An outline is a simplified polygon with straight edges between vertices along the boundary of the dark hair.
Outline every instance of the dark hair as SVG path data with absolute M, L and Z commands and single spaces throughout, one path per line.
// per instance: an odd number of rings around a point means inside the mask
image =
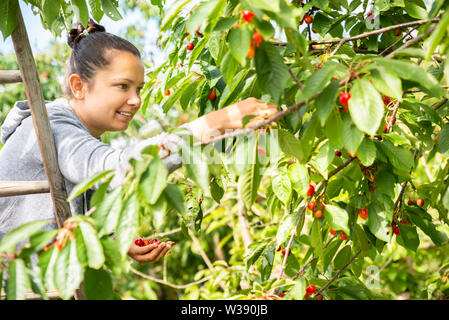
M 131 42 L 115 35 L 105 32 L 105 28 L 90 19 L 86 30 L 81 23 L 74 24 L 68 35 L 68 45 L 72 48 L 67 67 L 64 82 L 63 90 L 69 97 L 73 96 L 70 86 L 69 79 L 70 75 L 75 74 L 79 74 L 82 79 L 88 82 L 93 78 L 97 69 L 105 67 L 110 63 L 110 57 L 107 56 L 108 51 L 113 49 L 130 52 L 140 58 L 140 52 Z M 87 31 L 87 36 L 84 32 Z

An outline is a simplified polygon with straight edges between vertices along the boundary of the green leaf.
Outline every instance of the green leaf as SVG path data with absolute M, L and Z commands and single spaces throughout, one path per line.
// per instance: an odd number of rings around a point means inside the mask
M 309 182 L 310 180 L 307 168 L 303 164 L 296 162 L 294 163 L 288 167 L 288 173 L 291 184 L 294 190 L 303 197 L 306 197 L 307 191 L 309 186 Z
M 386 242 L 390 241 L 392 234 L 392 228 L 387 226 L 391 223 L 392 212 L 388 212 L 377 205 L 370 205 L 368 209 L 368 222 L 367 222 L 369 229 L 372 233 L 374 235 L 379 239 Z
M 60 1 L 58 0 L 43 0 L 42 4 L 42 8 L 41 12 L 45 22 L 50 27 L 56 18 L 61 8 L 60 5 Z
M 297 211 L 292 214 L 286 214 L 281 222 L 279 227 L 278 228 L 276 236 L 276 243 L 279 245 L 283 244 L 288 238 L 292 232 L 296 225 L 297 221 L 299 217 L 299 211 Z
M 113 294 L 113 285 L 110 273 L 103 269 L 98 270 L 87 268 L 84 275 L 85 276 L 84 285 L 84 292 L 88 300 L 112 300 Z
M 392 97 L 398 99 L 402 99 L 402 84 L 400 79 L 393 73 L 382 67 L 376 67 L 378 68 L 371 71 L 371 78 L 373 82 L 374 87 L 380 92 L 387 96 Z
M 414 163 L 412 151 L 398 147 L 396 147 L 388 141 L 384 141 L 376 145 L 381 146 L 382 151 L 386 154 L 391 164 L 399 170 L 406 171 L 410 171 Z
M 257 137 L 256 142 L 250 151 L 248 160 L 250 160 L 248 168 L 239 178 L 238 183 L 238 188 L 241 197 L 247 209 L 249 211 L 257 196 L 257 191 L 259 187 L 261 179 L 260 166 L 258 157 L 257 142 Z
M 338 86 L 338 81 L 332 81 L 322 92 L 315 100 L 315 104 L 317 111 L 317 113 L 321 123 L 321 126 L 324 126 L 328 119 L 335 104 L 338 92 L 339 84 Z
M 435 52 L 436 48 L 442 43 L 443 38 L 447 33 L 449 25 L 449 11 L 445 10 L 442 15 L 440 20 L 437 25 L 435 30 L 431 34 L 424 42 L 423 46 L 426 53 L 426 60 L 429 61 L 431 57 Z
M 268 280 L 271 274 L 275 253 L 275 244 L 273 241 L 272 243 L 265 247 L 262 253 L 261 254 L 259 266 L 258 270 L 260 271 L 261 276 L 261 280 L 264 281 Z
M 91 9 L 91 14 L 93 19 L 97 22 L 99 22 L 102 18 L 104 14 L 104 13 L 101 8 L 101 1 L 99 0 L 89 0 L 89 5 Z
M 323 241 L 321 232 L 320 221 L 317 219 L 315 219 L 312 224 L 311 231 L 311 245 L 314 250 L 314 254 L 321 262 L 323 259 Z
M 59 252 L 59 250 L 55 247 L 54 247 L 48 251 L 47 250 L 49 258 L 50 257 L 47 264 L 45 269 L 44 269 L 42 264 L 39 264 L 39 268 L 43 269 L 45 286 L 48 289 L 54 289 L 55 287 L 54 281 L 55 275 L 55 268 L 56 262 Z
M 252 7 L 264 10 L 275 12 L 279 12 L 280 8 L 280 0 L 251 0 L 250 2 Z
M 136 193 L 133 193 L 126 202 L 121 212 L 117 229 L 116 236 L 122 256 L 125 256 L 137 232 L 139 224 L 139 205 Z M 98 269 L 104 261 L 104 257 L 101 251 L 102 257 L 102 261 L 92 265 L 89 262 L 89 267 L 94 269 Z
M 312 96 L 324 88 L 333 76 L 335 69 L 335 64 L 326 64 L 321 68 L 313 73 L 306 81 L 304 85 L 303 98 L 306 100 L 310 99 Z
M 394 73 L 401 78 L 407 80 L 418 83 L 430 94 L 436 97 L 441 97 L 444 93 L 437 80 L 432 75 L 425 71 L 420 67 L 416 64 L 408 61 L 391 59 L 381 58 L 376 58 L 375 63 L 390 71 Z
M 72 297 L 74 292 L 78 287 L 82 280 L 83 270 L 82 266 L 78 260 L 76 249 L 76 245 L 75 241 L 70 241 L 62 250 L 59 254 L 56 260 L 55 269 L 55 284 L 58 291 L 59 295 L 62 299 L 67 300 Z
M 255 64 L 258 77 L 258 82 L 262 91 L 269 93 L 275 102 L 277 102 L 282 94 L 289 79 L 290 75 L 286 66 L 276 47 L 266 42 L 262 42 L 260 46 L 257 49 L 255 55 Z
M 363 132 L 359 130 L 348 115 L 344 113 L 343 117 L 343 121 L 341 137 L 344 146 L 353 156 L 358 149 L 364 138 Z
M 352 97 L 349 101 L 349 108 L 350 114 L 357 128 L 366 133 L 372 136 L 375 134 L 381 123 L 384 109 L 382 98 L 380 95 L 367 79 L 358 79 L 353 82 L 352 88 L 350 92 Z
M 182 162 L 187 171 L 188 175 L 202 190 L 206 196 L 210 196 L 209 179 L 209 172 L 207 158 L 200 147 L 195 146 L 191 147 L 186 144 L 181 145 L 182 158 Z
M 113 172 L 113 170 L 108 170 L 100 172 L 99 172 L 88 178 L 82 182 L 77 184 L 72 190 L 67 200 L 67 201 L 71 201 L 72 200 L 90 188 L 97 182 L 103 178 L 107 176 Z
M 203 24 L 209 20 L 209 17 L 219 5 L 222 7 L 224 0 L 209 0 L 201 2 L 199 6 L 195 8 L 193 12 L 190 16 L 188 20 L 186 25 L 186 29 L 190 34 L 194 34 L 196 30 L 200 28 Z
M 323 258 L 323 269 L 326 271 L 330 263 L 333 259 L 335 255 L 343 241 L 341 239 L 337 238 L 330 243 L 326 249 L 324 249 Z
M 372 140 L 368 138 L 364 138 L 364 139 L 358 150 L 358 158 L 363 165 L 369 167 L 367 166 L 371 166 L 374 162 L 376 158 L 376 149 L 375 145 L 372 141 Z
M 338 270 L 342 268 L 351 258 L 351 247 L 348 245 L 347 245 L 341 249 L 338 253 L 334 260 L 334 269 Z
M 6 279 L 6 283 L 5 287 L 6 295 L 8 300 L 25 300 L 25 296 L 27 291 L 30 287 L 29 279 L 27 273 L 26 267 L 24 261 L 21 259 L 15 259 L 9 263 L 7 268 L 8 274 L 8 278 Z
M 92 215 L 92 217 L 95 221 L 99 229 L 99 237 L 103 236 L 103 235 L 112 233 L 115 229 L 117 225 L 122 205 L 121 192 L 121 187 L 118 187 L 111 192 L 105 195 L 104 199 L 101 203 L 97 205 L 95 210 Z
M 272 177 L 272 190 L 281 201 L 287 206 L 288 206 L 292 193 L 292 188 L 288 174 L 286 165 L 282 167 L 278 167 L 273 170 Z
M 89 267 L 96 269 L 100 268 L 103 264 L 105 259 L 102 247 L 95 230 L 91 225 L 91 224 L 87 222 L 81 221 L 79 225 L 83 238 L 86 250 L 88 262 Z M 121 228 L 119 228 L 117 232 L 117 237 L 120 237 L 120 233 Z
M 328 179 L 328 170 L 329 166 L 332 162 L 335 157 L 335 151 L 336 147 L 331 143 L 328 141 L 323 145 L 321 146 L 319 150 L 317 155 L 313 157 L 311 163 L 316 170 L 326 179 Z
M 73 11 L 77 19 L 83 26 L 87 27 L 89 19 L 89 13 L 87 5 L 85 0 L 71 0 Z
M 258 259 L 264 250 L 268 245 L 270 243 L 268 243 L 264 241 L 259 241 L 261 242 L 254 242 L 249 245 L 245 254 L 244 261 L 245 261 L 246 269 L 249 270 L 250 266 L 254 264 Z
M 349 218 L 347 211 L 335 205 L 326 204 L 324 213 L 326 220 L 329 224 L 331 228 L 337 231 L 341 230 L 342 231 L 347 235 L 351 234 L 350 233 L 348 224 Z
M 122 15 L 120 13 L 117 9 L 118 5 L 118 1 L 116 0 L 101 0 L 101 2 L 102 8 L 105 14 L 110 18 L 115 21 L 122 19 Z
M 9 37 L 16 27 L 18 22 L 17 19 L 17 14 L 19 7 L 18 0 L 2 0 L 0 3 L 0 30 L 2 33 L 4 40 Z
M 226 83 L 230 86 L 232 85 L 232 81 L 239 68 L 238 62 L 233 58 L 233 56 L 230 51 L 227 51 L 224 57 L 223 58 L 220 66 L 220 70 Z
M 228 36 L 228 41 L 231 53 L 235 60 L 239 62 L 240 64 L 244 66 L 246 62 L 247 53 L 250 47 L 251 38 L 252 36 L 250 30 L 247 25 L 243 25 L 239 27 L 231 29 Z
M 435 224 L 432 223 L 432 219 L 430 215 L 426 213 L 423 209 L 419 208 L 408 208 L 407 211 L 409 214 L 409 216 L 413 223 L 422 230 L 425 234 L 429 236 L 434 244 L 438 246 L 441 246 L 446 244 L 448 240 L 448 237 L 445 232 L 438 230 Z
M 140 192 L 148 202 L 151 205 L 155 204 L 165 188 L 167 184 L 168 171 L 166 166 L 163 161 L 159 158 L 154 158 L 150 163 L 147 169 L 143 175 L 141 179 L 138 187 Z
M 405 1 L 405 10 L 412 18 L 419 19 L 427 19 L 428 15 L 427 10 L 426 12 L 426 7 L 425 3 L 421 0 L 409 0 Z
M 39 221 L 34 221 L 23 224 L 8 233 L 4 236 L 0 245 L 0 252 L 10 253 L 14 253 L 14 252 L 18 243 L 36 233 L 51 221 L 49 220 L 37 220 Z
M 278 139 L 279 145 L 282 151 L 283 152 L 296 157 L 299 161 L 303 161 L 305 159 L 305 155 L 303 151 L 303 148 L 301 143 L 295 136 L 285 129 L 279 128 L 278 131 Z
M 303 300 L 304 296 L 306 292 L 306 281 L 304 277 L 299 277 L 299 278 L 295 280 L 295 284 L 293 288 L 291 290 L 288 295 L 288 298 L 293 298 L 297 300 Z
M 113 239 L 109 237 L 105 237 L 100 239 L 101 243 L 103 247 L 105 258 L 105 265 L 111 270 L 114 275 L 119 276 L 125 271 L 126 259 L 121 256 L 117 242 Z M 90 268 L 89 268 L 91 270 L 95 270 Z
M 30 246 L 31 247 L 22 249 L 20 253 L 20 257 L 23 257 L 39 251 L 49 244 L 54 238 L 57 234 L 59 230 L 48 230 L 46 231 L 40 231 L 30 236 Z
M 169 205 L 175 209 L 181 214 L 183 215 L 187 212 L 186 211 L 183 193 L 178 185 L 169 183 L 165 189 L 164 190 L 164 195 Z
M 405 225 L 399 222 L 398 226 L 400 233 L 400 237 L 397 237 L 397 239 L 398 243 L 404 247 L 414 251 L 416 252 L 420 242 L 416 227 Z
M 448 157 L 449 157 L 449 124 L 444 124 L 438 136 L 438 150 L 443 156 Z

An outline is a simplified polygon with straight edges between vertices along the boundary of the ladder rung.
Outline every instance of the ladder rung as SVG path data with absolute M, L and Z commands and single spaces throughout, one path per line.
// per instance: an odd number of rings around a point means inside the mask
M 50 189 L 48 181 L 0 181 L 0 197 L 14 196 L 21 195 L 41 193 L 46 193 L 50 192 Z
M 30 290 L 25 295 L 25 300 L 42 300 L 42 297 L 39 295 L 35 293 Z M 55 300 L 60 299 L 58 292 L 54 289 L 46 291 L 46 294 L 50 301 L 51 300 Z M 2 301 L 3 300 L 4 300 L 6 296 L 6 293 L 3 288 L 2 288 L 0 296 Z
M 21 74 L 19 70 L 0 70 L 0 84 L 22 82 L 22 78 Z

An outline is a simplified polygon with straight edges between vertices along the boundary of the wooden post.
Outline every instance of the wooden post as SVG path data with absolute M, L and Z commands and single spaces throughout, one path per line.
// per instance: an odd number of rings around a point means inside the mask
M 0 197 L 14 196 L 31 194 L 46 193 L 50 192 L 48 181 L 0 181 Z
M 44 168 L 48 179 L 58 227 L 62 227 L 65 220 L 71 216 L 69 203 L 66 201 L 67 197 L 67 193 L 63 177 L 59 169 L 57 156 L 53 134 L 50 127 L 46 108 L 34 59 L 20 9 L 17 14 L 18 24 L 16 28 L 12 33 L 12 38 L 25 89 L 26 94 L 30 107 L 33 121 L 42 157 Z
M 13 83 L 23 82 L 22 81 L 21 75 L 19 70 L 0 70 L 0 84 Z

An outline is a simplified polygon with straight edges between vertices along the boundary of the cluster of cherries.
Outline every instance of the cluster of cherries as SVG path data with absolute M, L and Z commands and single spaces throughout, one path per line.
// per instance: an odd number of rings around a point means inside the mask
M 139 237 L 134 242 L 137 246 L 142 247 L 149 245 L 154 244 L 158 245 L 162 243 L 163 242 L 159 241 L 155 238 L 151 240 L 147 239 L 144 239 Z
M 248 51 L 247 56 L 251 59 L 253 59 L 255 55 L 255 51 L 257 47 L 259 47 L 261 43 L 264 39 L 263 35 L 256 29 L 255 30 L 252 37 L 252 38 L 250 42 L 250 47 Z M 243 20 L 247 22 L 248 23 L 252 23 L 253 18 L 255 17 L 255 13 L 252 12 L 248 10 L 241 11 Z M 233 26 L 234 29 L 239 27 L 242 24 L 237 24 Z

